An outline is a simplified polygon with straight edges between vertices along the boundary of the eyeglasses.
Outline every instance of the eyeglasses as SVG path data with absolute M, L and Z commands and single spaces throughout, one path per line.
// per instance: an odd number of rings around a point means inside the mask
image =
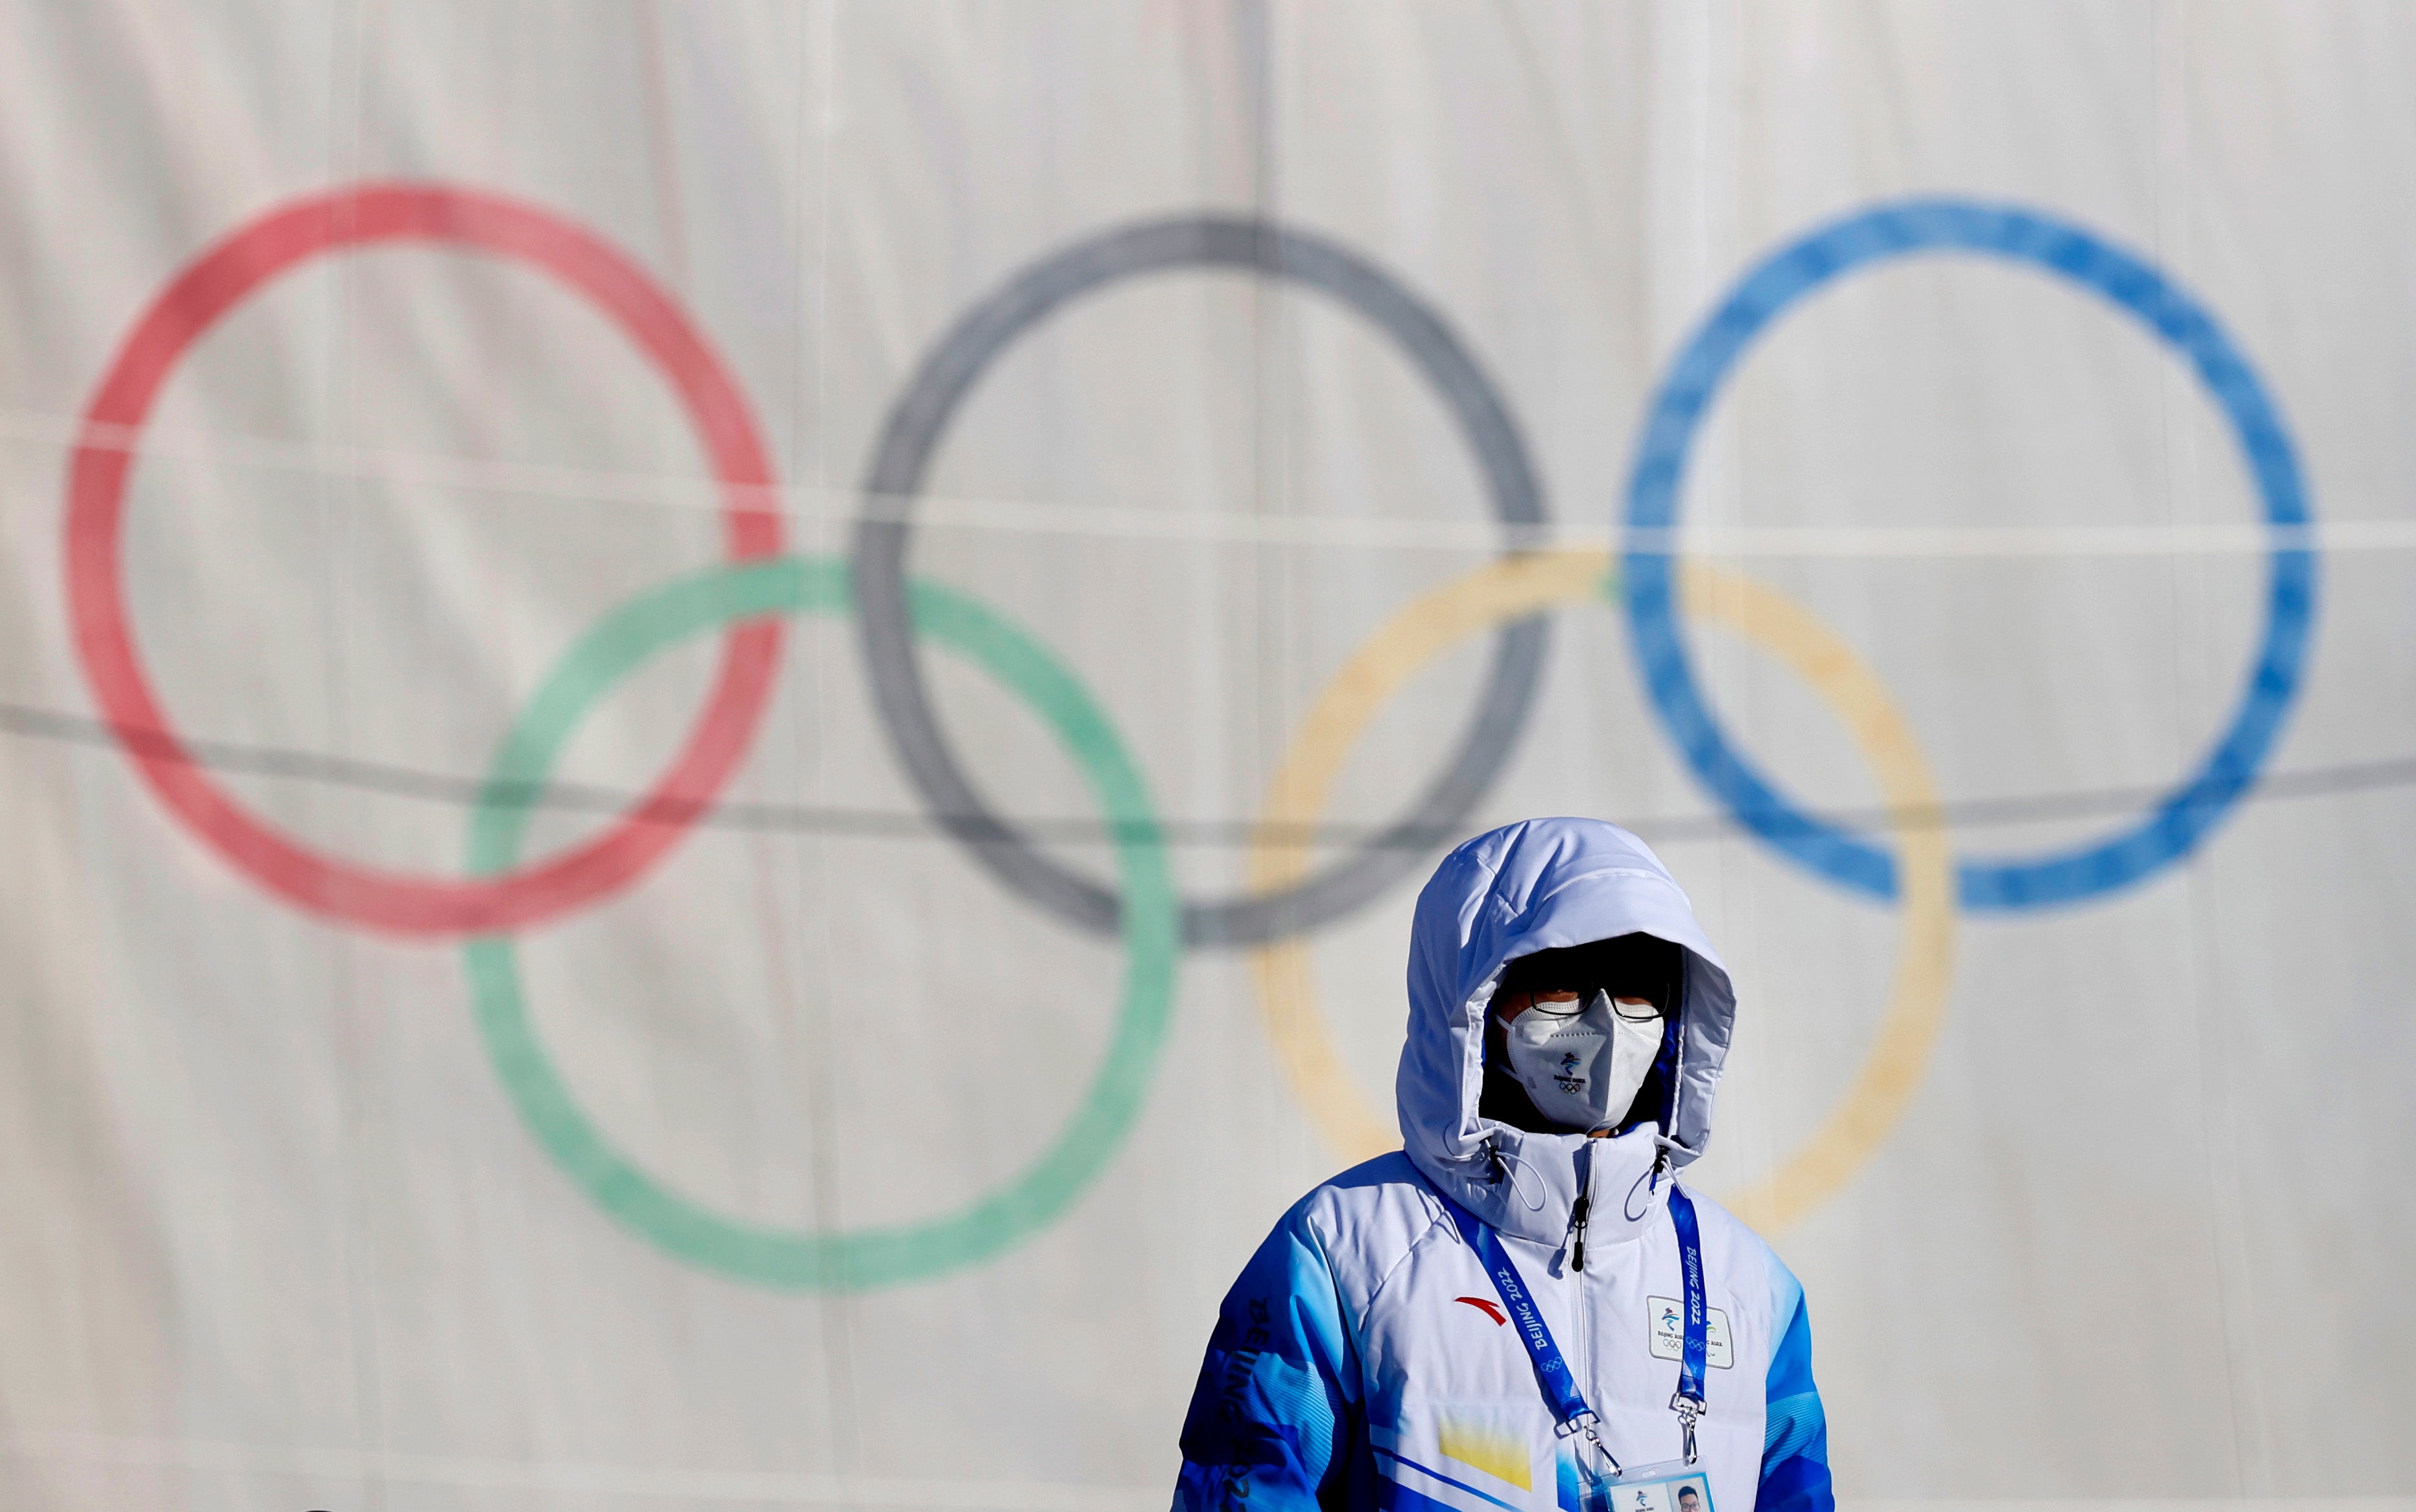
M 1528 997 L 1525 1007 L 1552 1017 L 1574 1017 L 1585 1011 L 1597 989 L 1584 992 L 1570 987 L 1512 994 L 1510 1000 L 1515 1003 L 1520 996 Z M 1664 1017 L 1664 1010 L 1648 1000 L 1625 1000 L 1616 996 L 1610 998 L 1613 1014 L 1626 1022 L 1640 1023 Z

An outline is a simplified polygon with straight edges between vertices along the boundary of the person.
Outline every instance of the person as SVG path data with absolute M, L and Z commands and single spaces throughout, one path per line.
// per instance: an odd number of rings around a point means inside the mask
M 1278 1220 L 1223 1301 L 1183 1428 L 1174 1512 L 1575 1512 L 1636 1500 L 1625 1489 L 1659 1477 L 1661 1506 L 1673 1477 L 1706 1486 L 1709 1512 L 1833 1512 L 1824 1417 L 1813 1376 L 1802 1287 L 1759 1236 L 1676 1175 L 1703 1151 L 1735 1010 L 1731 981 L 1669 873 L 1638 837 L 1601 820 L 1548 817 L 1514 824 L 1466 842 L 1442 861 L 1417 901 L 1410 952 L 1408 1032 L 1396 1084 L 1404 1149 L 1360 1164 L 1312 1190 Z
M 1677 1512 L 1700 1512 L 1700 1498 L 1696 1487 L 1689 1485 L 1681 1487 L 1677 1493 Z

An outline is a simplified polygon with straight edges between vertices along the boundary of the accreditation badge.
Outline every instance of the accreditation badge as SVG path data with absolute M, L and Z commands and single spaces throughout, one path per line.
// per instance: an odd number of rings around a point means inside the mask
M 1714 1512 L 1706 1468 L 1700 1464 L 1687 1465 L 1684 1460 L 1669 1460 L 1654 1464 L 1635 1466 L 1615 1476 L 1592 1477 L 1584 1494 L 1584 1512 Z

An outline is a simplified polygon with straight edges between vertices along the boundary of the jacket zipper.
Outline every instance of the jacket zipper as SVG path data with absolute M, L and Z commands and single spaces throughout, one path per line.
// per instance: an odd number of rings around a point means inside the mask
M 1592 1337 L 1587 1306 L 1587 1281 L 1584 1273 L 1584 1245 L 1591 1201 L 1595 1148 L 1586 1149 L 1585 1175 L 1572 1206 L 1572 1237 L 1570 1269 L 1577 1295 L 1574 1307 L 1578 1361 L 1576 1367 L 1587 1401 L 1596 1400 L 1591 1370 Z

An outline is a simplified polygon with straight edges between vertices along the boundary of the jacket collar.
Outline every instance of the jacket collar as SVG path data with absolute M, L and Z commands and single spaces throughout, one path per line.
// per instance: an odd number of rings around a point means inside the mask
M 1654 1175 L 1661 1155 L 1658 1126 L 1648 1123 L 1617 1137 L 1594 1139 L 1578 1134 L 1537 1133 L 1488 1123 L 1490 1154 L 1440 1176 L 1428 1172 L 1439 1189 L 1499 1232 L 1542 1244 L 1560 1245 L 1570 1233 L 1576 1198 L 1581 1190 L 1588 1194 L 1588 1246 L 1616 1246 L 1640 1235 L 1665 1203 L 1672 1178 L 1666 1169 Z

